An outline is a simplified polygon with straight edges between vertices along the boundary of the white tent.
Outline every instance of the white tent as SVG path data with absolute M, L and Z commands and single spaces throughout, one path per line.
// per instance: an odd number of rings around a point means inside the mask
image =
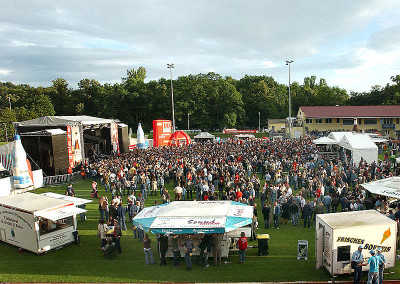
M 333 139 L 332 139 L 328 137 L 321 137 L 312 141 L 314 142 L 312 143 L 319 145 L 327 145 L 338 144 L 338 142 Z
M 388 142 L 388 140 L 384 138 L 379 138 L 371 137 L 372 141 L 375 143 L 384 143 Z
M 354 164 L 358 164 L 362 158 L 368 163 L 377 162 L 378 158 L 378 148 L 369 136 L 365 134 L 355 133 L 346 134 L 339 140 L 339 146 L 350 151 L 351 151 L 352 160 Z
M 215 136 L 207 132 L 202 132 L 198 134 L 199 135 L 194 136 L 194 140 L 195 142 L 210 141 L 214 143 L 215 141 Z
M 391 177 L 363 184 L 361 186 L 372 193 L 396 198 L 400 199 L 400 176 L 394 176 L 396 177 Z
M 327 137 L 334 140 L 334 141 L 339 142 L 343 136 L 348 135 L 352 135 L 352 132 L 331 132 Z

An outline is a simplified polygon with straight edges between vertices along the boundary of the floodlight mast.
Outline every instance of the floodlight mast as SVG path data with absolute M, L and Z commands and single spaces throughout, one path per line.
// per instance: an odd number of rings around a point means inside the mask
M 291 99 L 290 82 L 290 64 L 294 62 L 293 60 L 286 60 L 286 65 L 289 66 L 289 118 L 288 122 L 289 134 L 289 139 L 293 138 L 291 136 Z
M 174 68 L 174 63 L 168 63 L 166 67 L 170 69 L 171 83 L 171 90 L 172 106 L 172 133 L 176 132 L 175 131 L 175 125 L 174 108 L 174 101 L 173 90 L 172 73 L 172 68 Z

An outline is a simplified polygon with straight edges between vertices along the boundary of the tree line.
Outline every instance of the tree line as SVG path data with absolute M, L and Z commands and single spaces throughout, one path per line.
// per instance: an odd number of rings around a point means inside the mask
M 79 82 L 77 89 L 70 88 L 68 82 L 61 78 L 53 79 L 51 87 L 33 87 L 26 84 L 15 85 L 9 82 L 0 82 L 0 120 L 2 124 L 0 130 L 0 140 L 5 140 L 5 130 L 7 126 L 9 137 L 13 134 L 12 122 L 26 120 L 48 115 L 85 115 L 117 119 L 127 124 L 135 130 L 140 121 L 146 131 L 151 130 L 153 119 L 172 119 L 171 96 L 171 81 L 165 78 L 145 82 L 146 72 L 144 67 L 128 70 L 126 75 L 120 82 L 112 84 L 102 84 L 94 79 L 84 79 Z M 268 118 L 284 118 L 288 116 L 288 86 L 277 82 L 272 76 L 253 76 L 247 75 L 238 80 L 228 76 L 224 77 L 214 73 L 181 76 L 173 81 L 176 127 L 180 129 L 186 129 L 188 114 L 190 118 L 190 129 L 212 130 L 225 128 L 258 128 L 260 112 L 261 127 L 265 126 Z M 296 116 L 299 106 L 342 105 L 393 105 L 400 104 L 400 75 L 391 77 L 392 83 L 385 86 L 373 86 L 369 92 L 358 93 L 354 92 L 348 93 L 345 89 L 335 86 L 329 86 L 323 78 L 317 80 L 316 76 L 305 77 L 302 84 L 294 81 L 291 85 L 292 105 L 292 116 Z

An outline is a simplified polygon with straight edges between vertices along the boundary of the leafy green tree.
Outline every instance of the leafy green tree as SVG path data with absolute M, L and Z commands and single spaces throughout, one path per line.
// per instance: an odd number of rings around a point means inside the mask
M 54 108 L 54 110 L 57 115 L 70 115 L 74 114 L 74 103 L 71 95 L 71 91 L 68 87 L 68 83 L 65 79 L 57 78 L 51 82 L 53 83 L 49 90 L 48 94 L 50 98 Z

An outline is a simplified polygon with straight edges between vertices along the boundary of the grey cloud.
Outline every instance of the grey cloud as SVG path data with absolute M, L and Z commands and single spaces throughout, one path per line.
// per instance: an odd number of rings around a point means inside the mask
M 212 1 L 170 1 L 166 0 L 150 1 L 81 1 L 75 0 L 59 2 L 48 1 L 14 1 L 0 11 L 0 69 L 13 70 L 8 75 L 0 75 L 0 80 L 34 84 L 51 85 L 51 80 L 64 76 L 74 87 L 79 80 L 88 77 L 104 82 L 118 82 L 128 68 L 143 66 L 148 70 L 148 80 L 168 77 L 167 62 L 175 62 L 174 76 L 193 74 L 210 71 L 239 78 L 245 74 L 266 74 L 286 82 L 287 71 L 284 65 L 285 59 L 294 59 L 299 78 L 315 74 L 325 73 L 338 68 L 352 68 L 359 63 L 351 56 L 361 43 L 346 43 L 347 38 L 367 28 L 372 18 L 378 15 L 372 8 L 383 1 L 371 0 L 323 2 L 315 0 L 305 1 L 234 1 L 230 0 Z M 388 42 L 388 35 L 382 32 L 371 39 L 369 45 L 379 47 L 377 42 Z M 343 42 L 343 50 L 329 50 Z M 263 65 L 264 60 L 275 64 L 269 68 Z M 364 12 L 372 9 L 371 15 Z
M 375 50 L 382 50 L 387 51 L 395 49 L 399 49 L 398 48 L 400 44 L 400 25 L 395 25 L 397 26 L 392 26 L 373 34 L 369 40 L 368 43 L 368 47 L 369 47 Z

